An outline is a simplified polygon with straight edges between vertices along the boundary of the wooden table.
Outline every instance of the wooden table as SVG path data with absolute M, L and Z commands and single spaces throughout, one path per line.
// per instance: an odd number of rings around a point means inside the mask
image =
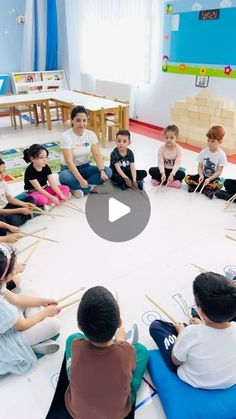
M 31 105 L 36 107 L 38 105 L 45 105 L 45 107 L 47 118 L 47 125 L 49 130 L 51 130 L 52 129 L 50 113 L 49 105 L 49 101 L 52 94 L 51 92 L 39 93 L 22 94 L 6 96 L 0 96 L 0 108 L 13 108 L 13 109 L 19 106 L 27 106 Z
M 90 115 L 91 120 L 93 129 L 98 137 L 99 131 L 99 127 L 97 121 L 97 117 L 102 108 L 108 112 L 112 112 L 121 106 L 123 111 L 122 114 L 122 129 L 129 129 L 129 105 L 124 103 L 119 102 L 106 99 L 91 95 L 68 90 L 69 91 L 57 91 L 52 94 L 52 100 L 59 105 L 67 107 L 71 111 L 72 108 L 78 105 L 84 106 L 88 111 Z
M 74 106 L 81 105 L 85 107 L 90 114 L 93 129 L 98 137 L 99 133 L 99 127 L 97 121 L 97 116 L 101 109 L 112 112 L 121 106 L 123 111 L 122 114 L 122 129 L 128 129 L 129 125 L 129 105 L 123 103 L 102 98 L 90 95 L 67 90 L 62 91 L 21 94 L 6 96 L 0 96 L 0 108 L 12 108 L 20 106 L 35 105 L 33 106 L 41 105 L 45 105 L 47 120 L 47 126 L 50 131 L 52 128 L 49 104 L 49 101 L 53 101 L 58 105 L 64 107 L 70 111 Z

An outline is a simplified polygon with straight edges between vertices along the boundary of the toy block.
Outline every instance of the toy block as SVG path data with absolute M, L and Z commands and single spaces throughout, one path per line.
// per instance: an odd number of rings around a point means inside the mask
M 210 114 L 200 113 L 199 114 L 199 118 L 200 120 L 204 120 L 210 122 L 211 115 Z
M 236 110 L 224 110 L 223 108 L 222 113 L 222 118 L 236 118 Z
M 178 128 L 182 130 L 187 130 L 188 126 L 188 125 L 189 124 L 185 123 L 180 122 L 178 125 Z
M 205 128 L 209 128 L 209 121 L 207 120 L 199 120 L 199 127 Z
M 196 96 L 196 98 L 204 98 L 209 100 L 213 100 L 215 98 L 213 94 L 212 94 L 208 88 L 201 90 Z
M 186 110 L 187 110 L 187 106 L 188 106 L 186 102 L 182 101 L 176 101 L 175 106 L 175 108 Z
M 198 139 L 188 138 L 187 140 L 187 144 L 202 148 L 205 148 L 206 146 L 206 144 L 204 140 Z
M 208 113 L 209 110 L 207 106 L 199 106 L 199 112 L 206 113 Z
M 186 98 L 186 102 L 189 104 L 195 104 L 195 98 L 193 97 L 187 96 Z
M 225 126 L 234 127 L 235 125 L 234 119 L 230 118 L 222 118 L 222 125 Z
M 207 106 L 208 99 L 206 98 L 204 98 L 196 97 L 196 101 L 197 105 L 202 106 Z
M 207 103 L 207 107 L 210 107 L 208 108 L 214 109 L 218 108 L 218 102 L 220 101 L 214 100 L 208 100 Z
M 229 135 L 235 135 L 236 133 L 236 126 L 232 127 L 224 127 L 225 129 L 226 134 Z
M 216 109 L 215 111 L 215 115 L 218 116 L 224 116 L 222 114 L 222 110 L 220 109 Z
M 199 119 L 199 113 L 197 112 L 193 112 L 189 111 L 188 113 L 190 121 L 192 119 L 197 120 L 195 119 Z
M 188 107 L 188 111 L 194 112 L 198 112 L 199 110 L 199 109 L 198 105 L 193 104 L 189 104 Z
M 211 116 L 210 119 L 210 123 L 214 125 L 222 125 L 222 119 L 219 115 L 219 117 L 215 116 Z

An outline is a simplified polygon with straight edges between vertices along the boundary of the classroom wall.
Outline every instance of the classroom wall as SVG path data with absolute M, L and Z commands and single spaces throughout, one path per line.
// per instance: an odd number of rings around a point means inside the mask
M 154 56 L 153 69 L 153 79 L 150 85 L 137 88 L 135 95 L 135 110 L 137 119 L 144 122 L 164 127 L 170 122 L 170 109 L 176 100 L 180 100 L 186 97 L 198 94 L 203 89 L 195 87 L 195 76 L 188 75 L 170 74 L 162 72 L 161 68 L 162 62 L 162 47 L 164 15 L 164 2 L 157 1 L 159 17 L 155 34 L 157 41 L 153 46 L 154 51 Z M 236 107 L 236 80 L 217 77 L 210 77 L 208 89 L 218 98 L 227 99 L 233 99 Z
M 0 8 L 0 44 L 1 48 L 0 65 L 0 73 L 10 73 L 15 71 L 19 71 L 21 64 L 22 47 L 23 37 L 24 24 L 18 24 L 16 21 L 16 15 L 25 15 L 25 10 L 26 0 L 8 0 L 4 1 L 1 1 Z M 7 91 L 11 91 L 11 86 L 9 82 L 7 86 Z

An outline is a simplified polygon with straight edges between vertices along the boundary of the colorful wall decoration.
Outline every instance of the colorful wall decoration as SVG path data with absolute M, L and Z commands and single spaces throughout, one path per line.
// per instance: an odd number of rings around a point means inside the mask
M 162 69 L 164 72 L 173 73 L 231 78 L 236 78 L 236 50 L 235 46 L 236 32 L 236 0 L 200 0 L 198 1 L 183 0 L 176 2 L 165 2 L 165 14 L 163 44 L 163 52 Z

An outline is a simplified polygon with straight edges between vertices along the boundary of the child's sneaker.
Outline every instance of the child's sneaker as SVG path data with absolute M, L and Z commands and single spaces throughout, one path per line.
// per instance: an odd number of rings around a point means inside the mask
M 79 189 L 75 190 L 71 189 L 71 192 L 73 195 L 74 196 L 78 199 L 81 199 L 84 195 L 83 191 Z
M 127 342 L 131 344 L 131 345 L 137 343 L 138 341 L 138 329 L 137 324 L 134 324 L 131 330 L 128 331 L 126 335 Z
M 229 200 L 231 196 L 227 191 L 223 190 L 219 190 L 215 192 L 215 196 L 219 199 L 222 199 L 227 201 Z
M 143 180 L 138 180 L 140 181 L 137 181 L 138 188 L 139 190 L 143 190 L 144 182 Z
M 191 185 L 189 185 L 188 190 L 189 194 L 190 193 L 194 192 L 195 189 L 196 188 Z
M 181 182 L 178 180 L 174 180 L 168 184 L 168 186 L 176 188 L 180 188 L 181 186 Z
M 202 192 L 202 193 L 210 199 L 213 199 L 214 195 L 214 191 L 212 189 L 205 187 Z
M 60 347 L 58 343 L 57 344 L 54 340 L 48 339 L 50 340 L 47 340 L 38 344 L 32 346 L 33 351 L 38 354 L 50 354 L 54 353 L 58 351 Z
M 151 179 L 151 183 L 153 186 L 157 186 L 160 185 L 160 182 L 157 180 L 153 178 Z

